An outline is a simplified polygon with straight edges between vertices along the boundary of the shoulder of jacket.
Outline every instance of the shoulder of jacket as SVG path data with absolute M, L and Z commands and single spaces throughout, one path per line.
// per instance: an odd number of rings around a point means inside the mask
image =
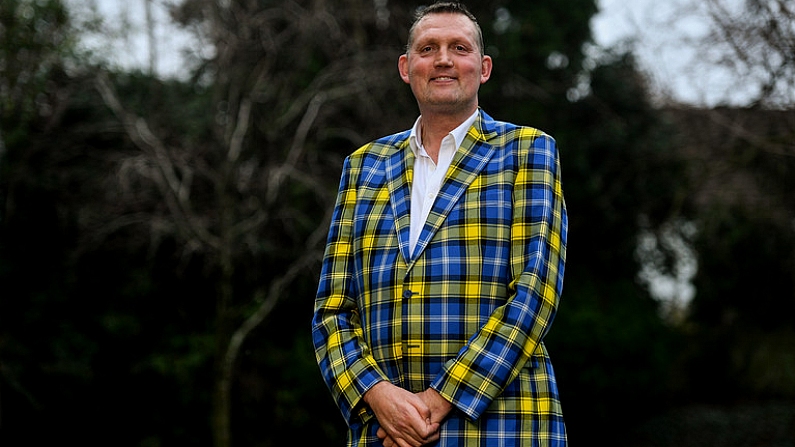
M 353 165 L 367 165 L 378 164 L 395 153 L 395 151 L 408 146 L 408 139 L 411 131 L 402 132 L 382 137 L 367 143 L 359 147 L 347 157 L 349 163 Z
M 410 130 L 401 132 L 379 138 L 368 143 L 360 147 L 350 155 L 358 157 L 382 157 L 390 155 L 392 153 L 397 149 L 408 143 L 408 139 L 410 135 Z
M 554 140 L 550 135 L 539 129 L 531 126 L 522 125 L 518 125 L 514 123 L 505 121 L 495 120 L 484 111 L 482 110 L 480 124 L 481 132 L 487 140 L 491 137 L 492 138 L 502 139 L 505 142 L 516 140 L 532 141 L 540 137 Z

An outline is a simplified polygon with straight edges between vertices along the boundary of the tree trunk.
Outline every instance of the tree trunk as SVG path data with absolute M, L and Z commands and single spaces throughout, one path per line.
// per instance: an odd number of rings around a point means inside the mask
M 234 264 L 232 251 L 235 244 L 235 239 L 232 235 L 232 229 L 234 225 L 234 200 L 227 192 L 227 187 L 230 182 L 234 162 L 226 160 L 221 168 L 221 173 L 215 187 L 220 219 L 219 236 L 223 242 L 218 249 L 220 275 L 218 289 L 216 320 L 216 338 L 213 404 L 213 422 L 212 427 L 213 431 L 214 447 L 231 447 L 232 443 L 231 434 L 231 392 L 234 367 L 234 358 L 231 364 L 227 364 L 227 351 L 236 324 L 234 320 L 233 301 L 234 288 L 233 283 Z
M 212 420 L 213 442 L 214 447 L 231 447 L 231 368 L 223 368 L 224 358 L 217 360 L 213 397 Z
M 232 325 L 230 307 L 232 295 L 232 272 L 231 259 L 226 255 L 222 255 L 222 276 L 220 280 L 216 324 L 216 345 L 214 365 L 214 382 L 212 404 L 212 426 L 214 447 L 231 447 L 231 387 L 234 365 L 227 365 L 227 352 L 231 335 L 231 329 Z M 226 249 L 221 250 L 228 253 Z

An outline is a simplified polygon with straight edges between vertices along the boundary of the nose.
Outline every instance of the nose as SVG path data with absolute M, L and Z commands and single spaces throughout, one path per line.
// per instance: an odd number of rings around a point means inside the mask
M 453 63 L 449 50 L 447 48 L 441 47 L 437 53 L 437 56 L 435 62 L 436 66 L 451 66 Z

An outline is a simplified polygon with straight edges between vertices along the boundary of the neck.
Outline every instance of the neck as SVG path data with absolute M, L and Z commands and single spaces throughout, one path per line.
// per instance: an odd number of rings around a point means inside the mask
M 421 116 L 421 136 L 423 145 L 426 151 L 436 164 L 441 143 L 444 138 L 474 113 L 474 109 L 466 112 L 454 114 L 446 113 L 440 113 L 438 114 L 423 112 Z

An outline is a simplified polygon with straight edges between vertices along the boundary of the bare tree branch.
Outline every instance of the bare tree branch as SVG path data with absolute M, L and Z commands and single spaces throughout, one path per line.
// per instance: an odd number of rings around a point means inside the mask
M 96 86 L 105 102 L 123 124 L 127 134 L 136 146 L 146 153 L 157 168 L 152 179 L 159 188 L 166 203 L 174 218 L 194 235 L 210 246 L 220 248 L 220 240 L 196 222 L 198 218 L 191 212 L 189 188 L 191 177 L 185 169 L 184 182 L 179 180 L 175 174 L 175 169 L 162 142 L 152 133 L 144 119 L 127 112 L 121 104 L 105 72 L 101 72 L 96 79 Z

